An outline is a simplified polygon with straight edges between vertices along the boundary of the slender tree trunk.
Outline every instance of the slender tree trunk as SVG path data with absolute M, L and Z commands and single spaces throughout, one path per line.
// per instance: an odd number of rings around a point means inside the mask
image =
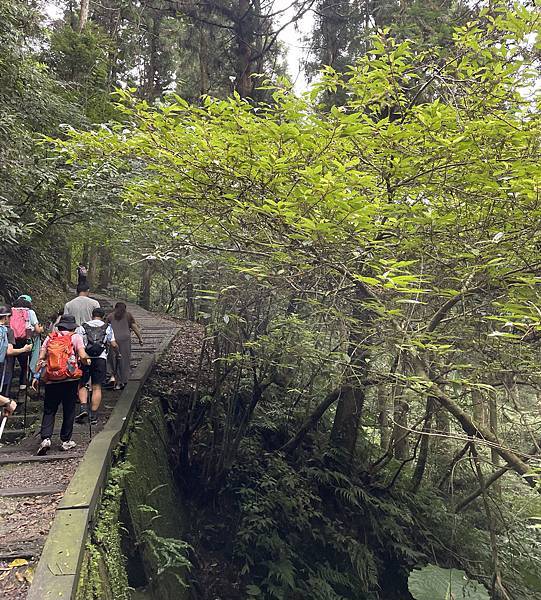
M 208 47 L 209 37 L 209 33 L 205 24 L 201 23 L 199 26 L 199 60 L 200 82 L 200 95 L 202 96 L 209 93 L 210 86 L 209 83 L 209 51 Z
M 93 245 L 90 248 L 88 266 L 88 278 L 89 284 L 94 290 L 97 286 L 98 280 L 98 260 L 99 258 L 97 246 Z
M 347 469 L 351 468 L 355 457 L 355 451 L 360 423 L 365 400 L 365 390 L 364 385 L 368 372 L 368 344 L 366 335 L 371 325 L 371 313 L 363 307 L 364 298 L 359 298 L 359 305 L 355 307 L 353 315 L 356 319 L 355 329 L 349 333 L 348 353 L 350 360 L 349 366 L 337 405 L 335 417 L 330 437 L 330 443 L 337 450 Z
M 393 453 L 394 457 L 400 460 L 404 460 L 408 458 L 409 454 L 409 437 L 408 420 L 409 404 L 406 395 L 406 391 L 400 383 L 395 386 L 394 409 L 394 423 L 392 435 Z
M 384 384 L 379 384 L 377 390 L 378 412 L 378 418 L 380 433 L 380 446 L 384 451 L 388 448 L 390 440 L 391 434 L 389 414 L 392 409 L 391 404 L 391 397 L 389 391 L 389 386 Z
M 429 454 L 430 442 L 430 433 L 432 429 L 432 421 L 436 406 L 436 400 L 432 397 L 428 397 L 426 405 L 425 416 L 419 448 L 417 461 L 414 473 L 412 477 L 411 486 L 413 493 L 417 492 L 422 482 L 425 472 Z
M 341 390 L 331 433 L 331 444 L 340 451 L 344 455 L 345 463 L 350 467 L 354 459 L 360 421 L 364 404 L 365 396 L 363 387 L 355 387 L 348 385 L 344 385 Z
M 65 276 L 67 284 L 71 286 L 72 280 L 72 256 L 71 245 L 67 244 L 64 255 L 65 272 Z
M 497 437 L 498 435 L 498 424 L 497 401 L 493 392 L 489 398 L 488 404 L 489 414 L 489 423 L 491 432 Z M 494 448 L 491 448 L 491 458 L 493 466 L 498 469 L 501 465 L 500 457 Z M 501 487 L 499 481 L 494 483 L 494 488 L 496 492 L 500 497 L 501 494 Z
M 185 314 L 186 318 L 191 321 L 195 321 L 196 314 L 195 305 L 194 288 L 193 277 L 193 273 L 190 269 L 186 275 L 186 293 Z
M 100 246 L 100 264 L 99 287 L 102 289 L 106 289 L 110 286 L 111 282 L 112 274 L 112 264 L 111 253 L 110 249 L 106 246 Z
M 89 10 L 90 0 L 81 0 L 80 7 L 78 26 L 77 30 L 80 34 L 86 26 L 89 16 Z
M 142 264 L 141 279 L 139 303 L 142 307 L 148 310 L 150 309 L 151 301 L 151 289 L 152 267 L 151 261 L 145 260 Z
M 83 265 L 88 266 L 89 262 L 90 250 L 90 245 L 86 241 L 83 246 L 82 254 L 81 257 L 81 261 Z
M 250 97 L 253 89 L 252 72 L 252 59 L 253 33 L 250 29 L 250 25 L 253 18 L 250 0 L 239 0 L 236 27 L 237 59 L 237 76 L 235 84 L 235 89 L 242 98 Z
M 485 427 L 487 423 L 487 414 L 485 401 L 483 396 L 481 392 L 477 389 L 472 389 L 471 394 L 473 410 L 473 417 L 476 422 Z

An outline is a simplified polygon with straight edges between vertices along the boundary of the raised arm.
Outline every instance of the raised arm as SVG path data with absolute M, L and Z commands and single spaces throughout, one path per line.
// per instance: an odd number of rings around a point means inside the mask
M 133 317 L 132 318 L 129 325 L 131 330 L 134 332 L 138 339 L 140 345 L 143 345 L 143 341 L 142 336 L 140 329 L 138 325 Z

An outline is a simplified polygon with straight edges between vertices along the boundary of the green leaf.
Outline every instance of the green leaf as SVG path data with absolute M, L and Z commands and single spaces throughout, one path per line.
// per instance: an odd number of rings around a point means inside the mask
M 449 569 L 444 569 L 434 565 L 429 565 L 419 570 L 412 571 L 408 579 L 408 589 L 415 600 L 490 600 L 487 590 L 483 585 L 473 580 L 469 579 L 465 572 L 461 570 Z

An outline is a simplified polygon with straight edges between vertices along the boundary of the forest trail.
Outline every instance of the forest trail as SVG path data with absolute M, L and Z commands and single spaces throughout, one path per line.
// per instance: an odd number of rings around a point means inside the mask
M 104 390 L 102 406 L 98 415 L 98 425 L 90 428 L 88 422 L 83 424 L 75 423 L 73 439 L 78 445 L 72 452 L 61 452 L 58 434 L 61 422 L 61 407 L 57 415 L 52 448 L 46 456 L 36 456 L 36 450 L 39 444 L 39 431 L 41 421 L 43 390 L 37 398 L 27 397 L 26 430 L 24 424 L 24 392 L 18 391 L 18 377 L 13 378 L 17 389 L 13 397 L 19 394 L 17 410 L 4 434 L 0 448 L 0 597 L 4 600 L 19 600 L 25 598 L 33 576 L 33 569 L 38 561 L 58 506 L 70 481 L 83 457 L 92 437 L 102 430 L 123 391 Z M 132 345 L 132 373 L 144 357 L 155 352 L 164 338 L 179 329 L 176 324 L 149 312 L 137 305 L 127 303 L 128 310 L 132 313 L 141 328 L 144 346 Z M 92 294 L 106 310 L 111 310 L 115 300 L 102 295 Z

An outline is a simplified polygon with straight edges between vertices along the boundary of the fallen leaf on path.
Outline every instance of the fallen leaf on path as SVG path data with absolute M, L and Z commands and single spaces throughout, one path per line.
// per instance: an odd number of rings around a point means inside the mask
M 14 560 L 10 563 L 9 562 L 9 567 L 12 568 L 28 565 L 29 564 L 27 560 L 19 558 Z

